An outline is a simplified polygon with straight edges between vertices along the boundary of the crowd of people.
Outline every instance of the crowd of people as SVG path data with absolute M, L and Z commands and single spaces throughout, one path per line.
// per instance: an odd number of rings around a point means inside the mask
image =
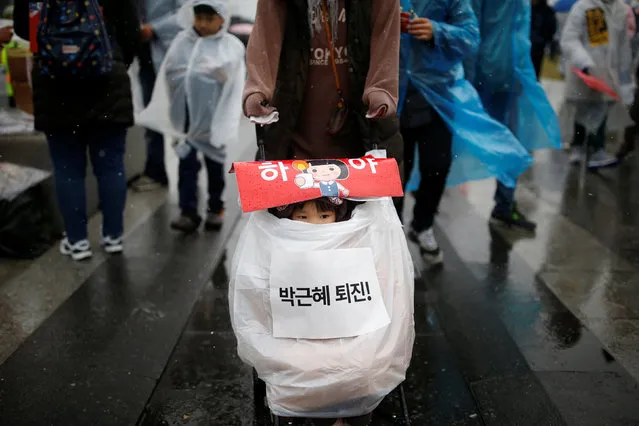
M 123 218 L 127 189 L 123 163 L 127 128 L 136 123 L 146 127 L 147 160 L 144 175 L 132 184 L 134 191 L 155 191 L 170 184 L 165 163 L 165 138 L 172 139 L 179 159 L 178 186 L 180 215 L 171 222 L 172 229 L 190 234 L 203 224 L 207 230 L 219 230 L 223 224 L 226 148 L 236 140 L 242 113 L 256 123 L 265 150 L 261 160 L 359 158 L 376 147 L 397 161 L 407 193 L 416 199 L 406 233 L 430 264 L 442 264 L 443 256 L 432 229 L 445 187 L 477 179 L 493 178 L 497 181 L 491 223 L 534 233 L 536 226 L 518 207 L 515 195 L 518 177 L 533 164 L 533 150 L 561 147 L 562 140 L 572 144 L 568 161 L 595 169 L 615 166 L 633 151 L 639 107 L 635 102 L 637 71 L 635 56 L 636 14 L 625 0 L 574 0 L 558 40 L 555 12 L 544 0 L 368 0 L 260 0 L 248 46 L 229 33 L 229 0 L 90 0 L 59 7 L 59 2 L 45 1 L 39 29 L 32 32 L 28 0 L 15 0 L 14 31 L 25 40 L 36 34 L 38 45 L 32 76 L 36 129 L 46 134 L 54 169 L 56 191 L 66 233 L 59 249 L 77 261 L 93 255 L 87 234 L 85 182 L 87 150 L 98 182 L 103 223 L 100 243 L 109 254 L 123 251 Z M 276 217 L 320 225 L 348 220 L 354 205 L 341 199 L 337 196 L 271 209 Z M 566 66 L 564 102 L 558 118 L 539 83 L 545 56 L 555 57 L 560 51 Z M 137 57 L 145 110 L 135 116 L 128 69 Z M 201 217 L 197 183 L 203 159 L 208 177 L 207 217 Z M 625 138 L 616 156 L 605 150 L 607 133 L 623 129 Z M 330 419 L 326 424 L 369 424 L 370 414 L 348 419 Z M 404 198 L 393 200 L 400 220 L 404 217 Z M 10 41 L 12 28 L 1 28 L 0 43 Z M 69 22 L 75 22 L 75 35 L 62 35 Z
M 226 1 L 147 0 L 116 2 L 99 1 L 112 46 L 111 72 L 96 77 L 100 84 L 89 78 L 76 79 L 73 92 L 44 77 L 42 61 L 36 61 L 33 79 L 36 129 L 46 132 L 55 169 L 56 186 L 67 233 L 61 250 L 79 260 L 91 256 L 86 230 L 83 183 L 88 149 L 100 186 L 101 208 L 104 215 L 102 242 L 108 252 L 121 252 L 125 190 L 123 157 L 126 128 L 134 123 L 130 83 L 125 69 L 138 57 L 139 80 L 146 109 L 136 121 L 146 127 L 147 160 L 144 175 L 131 185 L 135 191 L 151 191 L 168 185 L 164 148 L 166 135 L 174 138 L 180 159 L 178 184 L 181 214 L 170 225 L 176 230 L 193 233 L 203 221 L 208 230 L 222 227 L 225 147 L 236 137 L 239 118 L 235 106 L 259 123 L 269 123 L 262 135 L 266 160 L 359 157 L 376 145 L 398 161 L 408 191 L 416 198 L 408 234 L 429 261 L 440 264 L 443 256 L 431 229 L 445 186 L 493 176 L 498 181 L 491 221 L 534 233 L 536 225 L 519 210 L 515 199 L 516 178 L 532 164 L 532 150 L 559 147 L 562 139 L 571 143 L 570 162 L 587 161 L 589 168 L 614 167 L 633 149 L 636 132 L 632 119 L 636 68 L 632 53 L 636 28 L 634 11 L 624 0 L 578 0 L 572 6 L 558 38 L 555 12 L 546 0 L 490 2 L 484 0 L 372 1 L 364 7 L 350 7 L 350 0 L 260 1 L 247 49 L 227 32 L 230 18 Z M 565 101 L 558 120 L 538 82 L 546 54 L 555 57 L 561 49 L 566 68 Z M 209 201 L 205 219 L 199 213 L 197 181 L 202 157 L 207 168 Z M 13 23 L 20 37 L 29 39 L 28 1 L 17 0 Z M 625 140 L 616 156 L 605 151 L 606 132 L 625 128 Z M 583 76 L 597 78 L 615 90 L 616 98 L 589 87 Z M 397 199 L 396 208 L 403 218 L 403 199 Z

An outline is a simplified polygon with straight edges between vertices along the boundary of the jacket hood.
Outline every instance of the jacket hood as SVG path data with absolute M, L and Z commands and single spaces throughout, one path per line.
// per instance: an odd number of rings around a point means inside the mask
M 230 24 L 230 13 L 228 0 L 189 0 L 182 6 L 178 12 L 177 19 L 178 23 L 183 29 L 187 29 L 193 27 L 194 17 L 194 6 L 205 5 L 212 7 L 224 20 L 224 24 L 220 32 L 226 32 Z

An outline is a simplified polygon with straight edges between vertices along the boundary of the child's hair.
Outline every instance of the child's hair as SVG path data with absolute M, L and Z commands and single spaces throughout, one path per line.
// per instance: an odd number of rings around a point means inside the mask
M 311 160 L 307 162 L 309 166 L 309 170 L 314 166 L 319 166 L 332 165 L 337 166 L 340 170 L 340 176 L 336 179 L 340 180 L 347 179 L 349 175 L 349 170 L 347 165 L 343 162 L 339 160 Z
M 212 16 L 218 15 L 218 12 L 212 7 L 208 5 L 195 5 L 193 9 L 195 15 L 199 15 Z
M 308 203 L 314 203 L 318 211 L 323 213 L 326 212 L 334 212 L 335 214 L 336 222 L 339 222 L 348 220 L 349 204 L 348 200 L 341 200 L 342 204 L 337 204 L 331 201 L 327 197 L 323 197 L 307 201 L 291 204 L 276 208 L 269 209 L 269 212 L 280 219 L 290 218 L 295 210 L 303 207 Z

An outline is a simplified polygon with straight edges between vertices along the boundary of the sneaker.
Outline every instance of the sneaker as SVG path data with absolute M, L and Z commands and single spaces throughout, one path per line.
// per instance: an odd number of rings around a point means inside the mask
M 202 220 L 199 216 L 195 216 L 182 214 L 179 217 L 172 221 L 170 225 L 172 229 L 180 231 L 186 233 L 191 233 L 196 231 L 199 227 Z
M 619 164 L 619 159 L 615 156 L 611 155 L 602 149 L 592 154 L 588 161 L 587 165 L 589 169 L 596 169 L 600 168 L 613 167 Z
M 443 263 L 443 253 L 436 240 L 434 234 L 432 227 L 419 233 L 411 227 L 408 235 L 410 240 L 419 245 L 420 252 L 425 260 L 432 265 L 435 265 Z
M 122 237 L 114 238 L 107 236 L 103 236 L 101 239 L 101 245 L 106 253 L 112 254 L 121 253 L 123 250 L 123 246 Z
M 222 228 L 224 215 L 224 210 L 220 210 L 222 211 L 216 212 L 208 211 L 204 226 L 206 230 L 213 231 L 217 231 Z
M 147 176 L 141 176 L 140 178 L 134 181 L 132 185 L 132 189 L 138 192 L 148 192 L 157 190 L 166 186 L 166 185 L 160 182 L 156 181 L 151 178 Z
M 537 224 L 527 219 L 522 213 L 518 211 L 517 207 L 513 206 L 509 211 L 503 212 L 493 210 L 491 217 L 490 222 L 497 225 L 501 225 L 510 228 L 518 228 L 518 229 L 530 232 L 535 232 Z
M 569 160 L 570 164 L 580 164 L 583 160 L 585 156 L 585 152 L 582 146 L 576 146 L 571 148 L 569 156 Z
M 73 244 L 70 243 L 66 237 L 60 242 L 60 250 L 61 254 L 65 255 L 70 256 L 73 260 L 78 261 L 84 260 L 92 257 L 92 253 L 89 241 L 86 239 L 77 242 Z

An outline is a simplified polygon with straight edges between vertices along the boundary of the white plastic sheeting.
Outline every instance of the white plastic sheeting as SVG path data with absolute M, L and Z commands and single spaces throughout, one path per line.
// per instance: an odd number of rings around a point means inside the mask
M 178 14 L 178 21 L 184 30 L 178 34 L 168 51 L 160 69 L 150 104 L 135 117 L 137 123 L 180 141 L 187 141 L 192 146 L 214 160 L 222 162 L 226 155 L 226 148 L 237 141 L 240 120 L 242 115 L 241 98 L 245 79 L 244 46 L 237 38 L 226 31 L 230 22 L 227 2 L 223 0 L 191 0 L 184 5 Z M 217 34 L 204 37 L 199 36 L 193 27 L 193 9 L 194 5 L 210 5 L 225 19 L 225 25 Z
M 229 293 L 232 323 L 238 342 L 238 352 L 243 361 L 254 367 L 267 386 L 267 396 L 270 408 L 276 415 L 285 416 L 319 418 L 340 418 L 364 415 L 374 410 L 384 397 L 403 381 L 411 358 L 414 339 L 413 303 L 414 297 L 414 269 L 402 227 L 391 200 L 386 198 L 357 206 L 350 220 L 333 224 L 315 225 L 278 218 L 265 211 L 251 213 L 241 236 L 234 256 Z M 323 340 L 281 339 L 273 338 L 269 286 L 270 269 L 272 253 L 279 251 L 300 252 L 349 248 L 371 248 L 385 306 L 391 321 L 389 325 L 370 333 L 355 337 Z M 300 276 L 300 285 L 311 282 L 313 277 Z

